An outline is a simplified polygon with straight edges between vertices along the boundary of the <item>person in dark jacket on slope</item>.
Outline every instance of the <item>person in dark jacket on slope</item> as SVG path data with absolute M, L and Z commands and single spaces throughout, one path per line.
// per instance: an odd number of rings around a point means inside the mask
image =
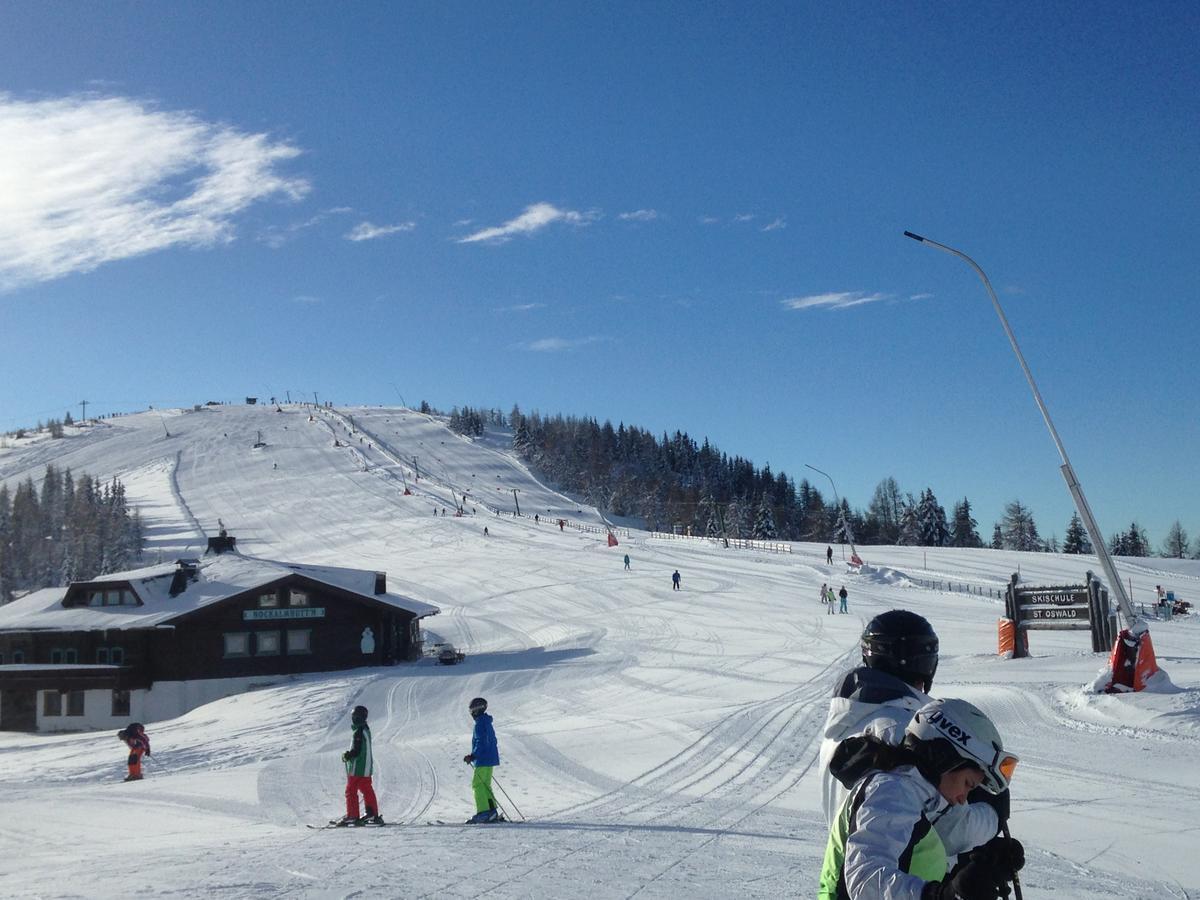
M 498 806 L 491 785 L 493 768 L 499 765 L 498 745 L 491 716 L 487 714 L 487 700 L 478 696 L 469 703 L 469 711 L 475 722 L 473 732 L 471 753 L 464 756 L 464 762 L 474 765 L 472 786 L 477 813 L 466 823 L 471 824 L 490 823 L 499 820 Z

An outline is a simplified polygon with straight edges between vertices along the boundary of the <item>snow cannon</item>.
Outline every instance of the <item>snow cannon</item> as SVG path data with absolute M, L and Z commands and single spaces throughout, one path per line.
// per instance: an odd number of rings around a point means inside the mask
M 1138 692 L 1145 689 L 1152 677 L 1159 673 L 1150 633 L 1144 621 L 1136 620 L 1131 627 L 1120 631 L 1114 645 L 1110 659 L 1110 681 L 1104 693 Z

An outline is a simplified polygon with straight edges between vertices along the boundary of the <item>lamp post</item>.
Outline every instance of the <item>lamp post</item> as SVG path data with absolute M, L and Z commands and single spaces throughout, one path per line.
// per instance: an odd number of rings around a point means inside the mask
M 853 541 L 849 539 L 849 528 L 845 520 L 841 505 L 841 502 L 832 477 L 827 473 L 808 464 L 805 464 L 806 467 L 823 475 L 830 480 L 838 510 L 839 518 L 842 528 L 843 541 L 841 543 L 842 554 L 845 562 L 845 544 L 848 539 L 851 544 L 852 550 L 854 552 Z
M 977 263 L 961 251 L 905 230 L 904 235 L 916 241 L 933 247 L 961 259 L 972 267 L 983 283 L 1028 383 L 1052 439 L 1062 459 L 1061 471 L 1079 514 L 1091 539 L 1094 549 L 1128 627 L 1136 633 L 1146 630 L 1145 623 L 1139 621 L 1134 613 L 1130 599 L 1118 574 L 1101 533 L 1043 399 L 989 279 Z

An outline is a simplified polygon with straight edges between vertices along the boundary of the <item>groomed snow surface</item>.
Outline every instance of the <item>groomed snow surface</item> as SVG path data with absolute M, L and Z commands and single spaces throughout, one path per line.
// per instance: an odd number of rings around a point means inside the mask
M 149 521 L 149 563 L 203 548 L 199 525 L 214 534 L 219 515 L 246 553 L 295 562 L 387 570 L 389 589 L 442 607 L 443 615 L 426 620 L 428 641 L 449 640 L 469 654 L 462 666 L 421 664 L 312 676 L 220 701 L 148 728 L 155 750 L 143 782 L 124 784 L 124 748 L 109 732 L 52 736 L 0 733 L 0 895 L 18 897 L 174 897 L 701 898 L 814 896 L 825 842 L 815 762 L 829 694 L 840 674 L 857 661 L 857 635 L 873 614 L 900 606 L 929 617 L 943 643 L 935 695 L 964 697 L 987 711 L 1021 761 L 1013 783 L 1012 832 L 1026 844 L 1025 897 L 1160 898 L 1200 896 L 1200 615 L 1153 626 L 1154 645 L 1176 691 L 1108 697 L 1084 690 L 1106 660 L 1090 652 L 1086 632 L 1034 632 L 1031 659 L 1007 662 L 994 656 L 1000 600 L 917 588 L 909 577 L 999 588 L 1017 568 L 1030 584 L 1080 582 L 1095 559 L 989 551 L 862 548 L 871 571 L 859 576 L 824 564 L 824 545 L 795 544 L 792 555 L 723 550 L 698 541 L 658 541 L 637 534 L 610 549 L 599 534 L 554 526 L 547 518 L 598 523 L 597 511 L 553 492 L 508 453 L 500 436 L 473 443 L 451 434 L 439 420 L 400 409 L 355 409 L 317 415 L 299 407 L 226 407 L 195 412 L 133 415 L 69 433 L 64 441 L 11 441 L 0 453 L 0 481 L 39 478 L 45 462 L 123 481 Z M 486 695 L 500 741 L 499 783 L 529 822 L 506 826 L 428 825 L 465 820 L 474 810 L 470 793 L 468 700 Z M 389 828 L 315 831 L 304 828 L 341 814 L 350 707 L 369 706 L 377 760 L 375 784 Z M 1200 599 L 1200 563 L 1120 560 L 1137 598 L 1148 601 L 1159 582 L 1192 601 Z M 816 594 L 825 580 L 850 591 L 849 615 L 827 615 Z M 527 518 L 497 515 L 487 507 L 512 510 L 513 488 Z M 478 513 L 455 519 L 452 490 Z M 670 589 L 673 569 L 682 572 L 682 591 Z

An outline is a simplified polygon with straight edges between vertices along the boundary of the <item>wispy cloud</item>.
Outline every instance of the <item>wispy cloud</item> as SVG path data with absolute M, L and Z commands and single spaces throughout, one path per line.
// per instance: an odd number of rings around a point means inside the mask
M 300 305 L 315 305 L 323 303 L 322 298 L 310 295 L 298 295 L 291 298 L 291 302 Z
M 499 313 L 506 313 L 513 312 L 517 313 L 526 312 L 546 307 L 544 303 L 533 302 L 531 303 L 519 304 L 496 308 L 495 311 Z
M 0 92 L 0 289 L 55 279 L 74 272 L 88 272 L 105 263 L 176 246 L 206 247 L 234 240 L 234 218 L 253 203 L 276 195 L 296 201 L 309 191 L 308 181 L 280 173 L 280 165 L 301 153 L 290 144 L 205 121 L 187 113 L 161 111 L 135 99 L 87 95 L 22 102 Z
M 380 226 L 364 220 L 344 236 L 348 240 L 356 242 L 375 239 L 397 233 L 409 232 L 415 229 L 416 225 L 414 221 L 403 222 L 393 225 L 386 225 Z
M 596 212 L 583 212 L 561 209 L 549 203 L 542 202 L 530 205 L 519 215 L 499 226 L 487 227 L 458 239 L 458 243 L 486 242 L 503 243 L 518 235 L 529 235 L 537 232 L 556 222 L 560 222 L 577 225 L 585 225 L 599 216 Z
M 760 229 L 763 232 L 770 232 L 785 229 L 787 226 L 786 218 L 780 215 Z
M 843 309 L 892 299 L 893 295 L 882 293 L 846 292 L 832 292 L 785 299 L 781 303 L 785 308 L 793 310 L 820 309 Z
M 700 217 L 698 220 L 700 224 L 709 225 L 720 223 L 720 218 L 715 216 L 706 215 Z
M 620 213 L 617 218 L 623 221 L 646 222 L 654 221 L 659 217 L 659 213 L 653 209 L 639 209 L 633 211 Z
M 742 213 L 734 215 L 733 221 L 737 223 L 746 223 L 755 219 L 756 215 L 752 213 Z
M 910 295 L 909 300 L 916 301 L 931 299 L 935 296 L 931 293 L 918 293 L 916 294 Z
M 522 349 L 537 352 L 562 352 L 606 340 L 606 338 L 598 336 L 589 336 L 581 338 L 573 338 L 551 337 L 528 342 L 523 342 L 515 345 L 516 349 Z
M 301 233 L 319 224 L 332 215 L 338 215 L 353 212 L 349 207 L 336 207 L 316 214 L 304 220 L 291 223 L 285 226 L 270 226 L 264 229 L 258 234 L 256 239 L 274 249 L 279 249 Z

